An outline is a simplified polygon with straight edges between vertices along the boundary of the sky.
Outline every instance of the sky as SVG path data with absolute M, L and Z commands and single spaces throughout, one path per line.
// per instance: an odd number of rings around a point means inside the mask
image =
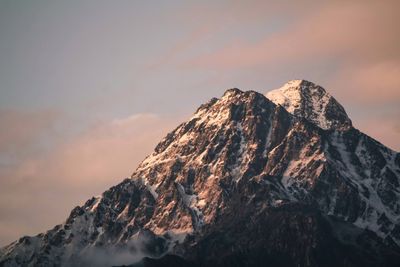
M 24 235 L 34 235 L 64 221 L 72 208 L 129 176 L 163 136 L 189 117 L 200 105 L 213 97 L 220 97 L 226 89 L 235 87 L 245 90 L 254 90 L 263 93 L 276 88 L 293 79 L 305 79 L 321 85 L 344 106 L 355 127 L 396 151 L 400 150 L 400 31 L 399 1 L 222 1 L 114 1 L 92 0 L 44 1 L 0 0 L 0 247 Z

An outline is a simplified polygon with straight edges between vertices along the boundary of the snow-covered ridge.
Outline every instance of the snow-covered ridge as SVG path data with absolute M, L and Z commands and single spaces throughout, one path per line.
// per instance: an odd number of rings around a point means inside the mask
M 343 107 L 322 87 L 306 80 L 292 80 L 283 85 L 281 88 L 270 91 L 264 95 L 276 104 L 282 106 L 290 113 L 300 117 L 303 117 L 312 122 L 323 129 L 332 129 L 347 128 L 351 125 L 351 121 L 348 117 Z

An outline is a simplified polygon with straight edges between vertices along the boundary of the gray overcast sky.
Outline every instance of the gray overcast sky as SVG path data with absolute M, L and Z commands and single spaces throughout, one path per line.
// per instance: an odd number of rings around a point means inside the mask
M 35 234 L 63 221 L 72 207 L 101 192 L 130 174 L 163 135 L 189 116 L 200 104 L 232 87 L 263 92 L 276 88 L 291 79 L 307 79 L 323 86 L 344 105 L 356 127 L 396 150 L 400 150 L 400 61 L 398 4 L 394 1 L 278 1 L 232 1 L 43 1 L 0 0 L 0 167 L 0 246 L 26 234 Z

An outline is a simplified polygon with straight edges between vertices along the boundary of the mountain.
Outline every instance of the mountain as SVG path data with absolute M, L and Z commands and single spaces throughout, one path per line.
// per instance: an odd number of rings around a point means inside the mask
M 143 266 L 397 266 L 400 260 L 400 155 L 354 128 L 343 107 L 321 87 L 305 80 L 295 80 L 265 95 L 252 91 L 244 92 L 236 88 L 227 90 L 220 99 L 214 98 L 202 105 L 188 121 L 181 124 L 159 143 L 152 154 L 145 158 L 130 177 L 96 197 L 89 199 L 84 205 L 74 208 L 65 222 L 46 232 L 33 237 L 23 237 L 2 249 L 0 253 L 0 266 L 107 266 L 118 265 Z

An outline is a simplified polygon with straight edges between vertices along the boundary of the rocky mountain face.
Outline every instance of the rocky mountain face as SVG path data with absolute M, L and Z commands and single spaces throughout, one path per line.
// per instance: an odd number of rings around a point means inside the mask
M 220 99 L 215 98 L 202 105 L 188 121 L 180 125 L 165 137 L 129 178 L 73 210 L 65 222 L 42 234 L 32 237 L 23 237 L 2 249 L 0 253 L 0 266 L 106 266 L 130 264 L 134 266 L 398 266 L 400 259 L 400 155 L 354 128 L 343 107 L 321 87 L 307 81 L 290 81 L 281 88 L 263 95 L 253 91 L 242 92 L 238 89 L 228 89 Z

